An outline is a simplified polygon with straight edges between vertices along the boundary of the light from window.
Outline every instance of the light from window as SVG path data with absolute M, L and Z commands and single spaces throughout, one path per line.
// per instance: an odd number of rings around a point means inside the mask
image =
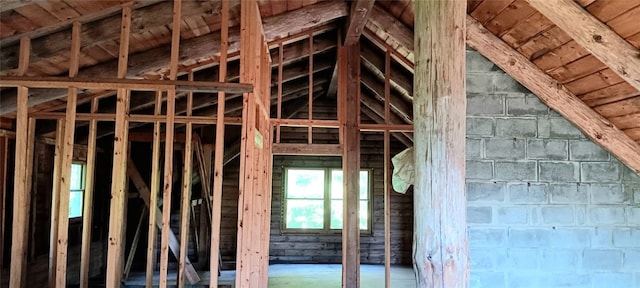
M 285 229 L 321 230 L 335 230 L 342 229 L 343 223 L 343 175 L 342 170 L 336 169 L 286 169 L 285 182 L 286 186 L 285 197 L 285 214 L 286 218 Z M 367 230 L 369 225 L 369 171 L 360 171 L 359 199 L 360 203 L 360 229 Z
M 82 217 L 83 209 L 83 199 L 85 187 L 85 164 L 75 164 L 75 163 L 71 165 L 70 183 L 69 206 L 69 218 L 75 218 Z

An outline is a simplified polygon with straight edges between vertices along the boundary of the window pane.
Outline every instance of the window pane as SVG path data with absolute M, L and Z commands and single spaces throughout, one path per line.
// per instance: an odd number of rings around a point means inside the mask
M 325 174 L 324 170 L 312 170 L 290 169 L 287 172 L 287 198 L 319 199 L 324 199 L 324 192 Z
M 331 200 L 331 214 L 330 225 L 330 229 L 342 229 L 343 221 L 343 201 L 341 200 Z
M 369 175 L 368 171 L 360 171 L 359 187 L 360 195 L 360 199 L 368 199 L 368 192 L 369 186 L 368 188 L 369 182 L 368 175 Z
M 83 184 L 83 174 L 82 176 L 83 165 L 81 164 L 72 164 L 71 167 L 70 182 L 71 186 L 70 190 L 79 190 L 84 189 Z
M 359 214 L 360 214 L 359 219 L 359 225 L 361 230 L 367 230 L 368 228 L 368 201 L 360 201 Z
M 286 228 L 291 229 L 323 229 L 324 219 L 324 200 L 287 200 L 286 207 L 287 205 L 286 217 L 287 215 L 286 224 Z
M 71 191 L 69 195 L 69 218 L 75 218 L 80 217 L 82 216 L 83 206 L 83 191 Z
M 343 174 L 342 170 L 331 170 L 331 199 L 343 199 Z

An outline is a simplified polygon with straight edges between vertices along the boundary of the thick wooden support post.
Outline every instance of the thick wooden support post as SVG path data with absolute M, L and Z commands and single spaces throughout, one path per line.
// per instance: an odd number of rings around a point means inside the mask
M 218 287 L 219 262 L 220 256 L 219 252 L 220 242 L 220 227 L 222 208 L 223 178 L 225 134 L 225 126 L 223 118 L 225 110 L 225 93 L 221 92 L 218 95 L 217 119 L 215 134 L 215 150 L 212 187 L 213 194 L 211 198 L 211 222 L 210 269 L 210 287 Z M 225 82 L 227 74 L 227 60 L 229 20 L 229 0 L 222 0 L 221 37 L 219 82 Z
M 384 132 L 384 195 L 384 227 L 385 273 L 385 288 L 391 288 L 391 239 L 390 234 L 391 230 L 390 211 L 390 201 L 392 174 L 391 156 L 390 147 L 390 132 L 386 129 Z M 391 52 L 387 51 L 385 54 L 385 83 L 384 87 L 385 107 L 385 124 L 390 124 L 390 98 Z
M 467 287 L 469 279 L 469 262 L 466 215 L 465 172 L 465 138 L 466 100 L 465 73 L 465 29 L 466 1 L 452 1 L 426 0 L 415 2 L 415 24 L 414 35 L 416 64 L 414 78 L 414 139 L 415 147 L 414 226 L 414 265 L 417 287 Z
M 567 33 L 575 41 L 610 68 L 622 78 L 635 88 L 640 90 L 640 51 L 612 30 L 605 24 L 601 22 L 573 0 L 556 0 L 552 1 L 540 0 L 526 0 L 529 4 Z
M 22 147 L 34 147 L 28 143 L 34 140 L 32 130 L 34 122 L 29 120 L 28 113 L 28 88 L 23 86 L 19 86 L 17 97 L 16 124 L 15 157 L 13 203 L 13 215 L 10 272 L 9 287 L 21 288 L 25 286 L 27 268 L 26 257 L 29 241 L 28 237 L 29 223 L 30 198 L 31 194 L 30 187 L 30 180 L 28 168 L 31 166 L 32 157 L 30 160 L 29 155 L 33 155 L 33 151 L 29 152 L 28 149 L 22 149 Z M 23 75 L 29 67 L 30 41 L 28 38 L 21 38 L 19 58 L 19 74 Z
M 125 222 L 126 182 L 126 175 L 128 147 L 128 120 L 126 119 L 128 112 L 130 91 L 120 87 L 117 91 L 116 114 L 113 155 L 113 162 L 111 196 L 110 207 L 107 257 L 106 278 L 106 287 L 120 287 L 123 267 L 123 256 L 124 244 Z M 127 4 L 123 6 L 122 15 L 121 35 L 119 57 L 118 74 L 118 78 L 123 78 L 126 76 L 128 57 L 129 38 L 131 22 L 131 6 Z
M 360 113 L 360 45 L 357 43 L 350 46 L 341 46 L 339 50 L 343 59 L 339 64 L 338 81 L 339 101 L 343 103 L 345 113 L 343 134 L 343 186 L 344 196 L 342 242 L 342 273 L 343 287 L 350 288 L 360 287 L 360 262 L 359 239 L 360 235 L 359 220 L 359 182 L 360 160 L 360 135 L 359 131 Z

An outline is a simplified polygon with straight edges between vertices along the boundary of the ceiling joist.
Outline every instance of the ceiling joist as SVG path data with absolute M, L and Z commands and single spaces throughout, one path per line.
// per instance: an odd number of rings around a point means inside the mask
M 558 0 L 554 1 L 540 0 L 526 0 L 529 4 L 563 30 L 580 45 L 610 68 L 623 79 L 638 90 L 640 90 L 640 50 L 634 47 L 608 27 L 572 0 Z

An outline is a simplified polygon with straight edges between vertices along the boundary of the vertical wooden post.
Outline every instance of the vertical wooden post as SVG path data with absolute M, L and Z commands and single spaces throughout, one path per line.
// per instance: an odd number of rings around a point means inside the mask
M 129 107 L 129 90 L 121 88 L 117 90 L 116 115 L 114 141 L 112 180 L 109 222 L 106 279 L 106 287 L 120 287 L 122 274 L 123 263 L 124 240 L 125 218 L 124 214 L 126 197 L 125 193 L 126 189 L 126 174 L 128 154 L 128 122 L 126 118 Z M 118 69 L 117 78 L 125 78 L 127 69 L 130 30 L 131 22 L 131 4 L 125 4 L 122 9 L 122 19 Z
M 343 287 L 350 288 L 360 287 L 360 263 L 359 238 L 360 234 L 359 223 L 359 181 L 360 159 L 360 136 L 359 132 L 360 112 L 360 46 L 358 42 L 352 45 L 339 47 L 345 58 L 339 67 L 338 82 L 338 92 L 342 92 L 338 99 L 344 103 L 344 110 L 347 110 L 343 132 L 343 180 L 344 205 L 343 209 L 342 250 L 342 269 Z
M 4 250 L 5 236 L 6 208 L 7 177 L 8 159 L 8 144 L 9 140 L 8 137 L 0 137 L 0 272 L 4 267 Z M 0 275 L 0 281 L 3 279 Z
M 192 123 L 187 120 L 186 127 L 186 135 L 184 151 L 181 200 L 180 233 L 180 254 L 178 260 L 178 287 L 180 288 L 184 287 L 185 277 L 185 265 L 187 261 L 188 246 L 189 242 L 188 239 L 191 203 L 191 187 L 193 150 Z M 187 116 L 192 116 L 193 94 L 194 93 L 190 92 L 187 95 Z M 193 81 L 193 71 L 189 71 L 189 81 Z
M 60 177 L 61 178 L 59 194 L 58 221 L 58 230 L 56 274 L 56 287 L 66 287 L 67 253 L 68 244 L 69 206 L 69 201 L 71 184 L 70 180 L 73 157 L 73 151 L 75 131 L 76 108 L 78 89 L 75 87 L 69 87 L 68 92 L 65 122 L 65 127 L 62 151 L 62 163 Z M 77 76 L 79 59 L 80 41 L 80 22 L 74 22 L 72 30 L 72 37 L 69 76 L 73 77 Z
M 417 287 L 468 287 L 469 265 L 466 214 L 465 175 L 465 128 L 466 106 L 465 67 L 465 33 L 466 1 L 452 1 L 426 0 L 415 2 L 415 32 L 414 36 L 416 61 L 414 83 L 415 184 L 414 189 L 414 267 L 416 275 Z
M 28 162 L 33 160 L 28 158 L 29 153 L 19 147 L 28 147 L 29 140 L 28 95 L 28 88 L 23 86 L 18 87 L 16 118 L 15 160 L 14 177 L 13 218 L 12 231 L 11 254 L 9 287 L 13 287 L 20 288 L 25 286 L 26 274 L 26 258 L 28 242 L 28 235 L 30 196 L 28 173 Z M 22 38 L 20 43 L 19 62 L 19 66 L 18 70 L 20 75 L 24 74 L 29 67 L 30 42 L 30 38 Z
M 55 287 L 57 254 L 57 249 L 59 214 L 59 199 L 61 178 L 60 175 L 62 167 L 62 158 L 65 123 L 64 119 L 57 119 L 56 140 L 54 156 L 53 185 L 52 184 L 51 209 L 50 234 L 50 246 L 49 256 L 48 287 L 51 288 Z
M 225 92 L 218 92 L 217 117 L 215 135 L 215 150 L 213 176 L 213 186 L 212 188 L 213 194 L 211 198 L 211 213 L 212 217 L 211 222 L 210 269 L 210 287 L 214 288 L 218 287 L 219 256 L 220 236 L 221 206 L 223 185 L 223 181 L 225 126 L 224 122 L 225 100 Z M 226 82 L 229 18 L 229 0 L 222 0 L 221 38 L 219 82 Z
M 278 92 L 277 99 L 277 117 L 278 123 L 276 127 L 276 143 L 280 143 L 281 128 L 280 121 L 282 118 L 282 99 L 283 89 L 282 85 L 283 79 L 283 43 L 280 41 L 278 49 L 278 84 L 277 82 L 278 87 L 277 94 Z
M 146 273 L 146 287 L 151 288 L 153 285 L 153 279 L 155 260 L 155 250 L 157 231 L 157 212 L 158 208 L 157 201 L 160 183 L 160 169 L 159 165 L 160 157 L 160 122 L 155 120 L 154 125 L 152 151 L 152 158 L 151 177 L 149 201 L 148 208 L 149 206 L 148 243 Z M 161 111 L 161 104 L 162 92 L 157 90 L 155 97 L 155 106 L 154 115 L 160 115 Z
M 175 89 L 170 89 L 167 95 L 167 113 L 165 133 L 165 151 L 164 174 L 163 197 L 162 222 L 160 266 L 160 287 L 167 287 L 169 240 L 172 186 L 173 180 L 173 147 L 175 107 L 175 101 L 176 93 Z M 177 69 L 179 53 L 179 47 L 181 23 L 181 0 L 175 0 L 173 10 L 172 33 L 170 68 L 170 80 L 175 80 L 177 77 Z
M 391 165 L 390 144 L 390 131 L 385 129 L 384 134 L 384 228 L 384 235 L 385 267 L 385 288 L 391 288 L 391 240 L 390 233 L 391 229 L 390 214 L 390 208 L 391 180 L 392 169 Z M 385 92 L 384 90 L 385 102 L 384 110 L 385 116 L 385 124 L 390 124 L 390 94 L 391 52 L 386 50 L 385 57 Z
M 97 130 L 97 120 L 93 119 L 90 120 L 89 129 L 88 145 L 86 171 L 85 194 L 84 192 L 82 235 L 81 259 L 80 274 L 80 284 L 81 288 L 88 288 L 91 240 L 93 203 L 95 162 L 96 152 Z M 97 113 L 99 100 L 94 97 L 91 104 L 91 113 Z
M 308 144 L 313 144 L 313 129 L 312 125 L 313 113 L 313 89 L 314 91 L 313 82 L 313 58 L 314 54 L 313 50 L 313 33 L 310 32 L 308 42 L 309 40 L 309 51 L 308 66 L 309 64 L 308 71 L 309 75 L 308 76 L 309 85 L 308 94 L 308 118 L 309 122 L 308 129 Z

